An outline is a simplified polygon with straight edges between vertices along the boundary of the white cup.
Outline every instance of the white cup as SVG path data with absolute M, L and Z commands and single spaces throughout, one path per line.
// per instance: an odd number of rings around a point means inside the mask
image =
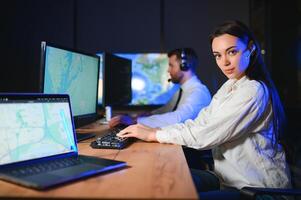
M 106 106 L 105 109 L 105 115 L 106 121 L 110 121 L 110 120 L 112 116 L 112 111 L 110 106 Z

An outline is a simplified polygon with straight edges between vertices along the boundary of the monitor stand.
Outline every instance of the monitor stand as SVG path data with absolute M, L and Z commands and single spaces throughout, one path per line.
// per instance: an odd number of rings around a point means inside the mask
M 109 124 L 109 123 L 104 116 L 103 118 L 102 118 L 98 120 L 99 124 L 105 125 Z
M 95 137 L 96 135 L 93 133 L 83 133 L 85 134 L 80 133 L 76 133 L 77 141 L 78 142 L 91 138 Z

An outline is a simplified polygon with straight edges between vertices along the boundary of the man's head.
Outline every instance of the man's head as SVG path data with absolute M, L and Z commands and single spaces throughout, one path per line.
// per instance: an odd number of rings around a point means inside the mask
M 194 50 L 190 48 L 184 48 L 180 49 L 175 49 L 169 52 L 168 54 L 169 60 L 169 64 L 168 73 L 170 74 L 171 80 L 174 83 L 182 83 L 195 73 L 196 68 L 198 64 L 198 59 L 196 54 Z

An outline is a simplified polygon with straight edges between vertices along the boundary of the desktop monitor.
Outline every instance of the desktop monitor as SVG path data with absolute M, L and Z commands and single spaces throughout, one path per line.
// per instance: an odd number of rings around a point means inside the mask
M 132 99 L 130 105 L 137 106 L 157 106 L 161 105 L 166 104 L 177 90 L 179 86 L 168 81 L 169 77 L 168 71 L 168 58 L 167 53 L 116 53 L 115 55 L 132 60 L 132 80 L 131 84 L 132 92 Z
M 131 84 L 132 72 L 132 64 L 131 60 L 114 55 L 110 53 L 102 53 L 102 66 L 103 74 L 102 81 L 99 81 L 100 85 L 102 83 L 104 89 L 103 92 L 103 104 L 106 106 L 122 106 L 127 105 L 131 102 L 132 96 Z
M 76 128 L 77 128 L 90 123 L 97 119 L 98 91 L 99 69 L 100 58 L 97 55 L 89 54 L 61 47 L 50 43 L 42 42 L 41 45 L 41 72 L 40 91 L 44 93 L 61 94 L 69 94 L 71 101 L 71 105 Z

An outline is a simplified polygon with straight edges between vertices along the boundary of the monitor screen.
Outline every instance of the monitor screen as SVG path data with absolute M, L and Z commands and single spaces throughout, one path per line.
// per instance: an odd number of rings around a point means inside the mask
M 108 53 L 103 53 L 102 55 L 103 63 L 102 68 L 103 66 L 103 74 L 102 81 L 98 81 L 101 83 L 102 82 L 104 90 L 103 91 L 103 101 L 104 105 L 115 106 L 120 106 L 127 105 L 131 102 L 132 96 L 131 84 L 132 76 L 132 64 L 131 60 L 124 58 Z
M 41 57 L 41 92 L 56 94 L 69 94 L 71 102 L 72 111 L 74 116 L 75 124 L 78 127 L 94 121 L 97 116 L 97 109 L 99 70 L 99 65 L 100 59 L 98 56 L 77 51 L 60 47 L 42 41 L 41 48 L 42 52 Z
M 178 85 L 168 82 L 169 76 L 168 71 L 168 58 L 167 53 L 116 53 L 115 55 L 132 60 L 132 80 L 131 84 L 132 90 L 132 96 L 131 105 L 137 105 L 141 106 L 148 105 L 159 105 L 166 104 L 167 102 L 173 95 L 178 89 Z

